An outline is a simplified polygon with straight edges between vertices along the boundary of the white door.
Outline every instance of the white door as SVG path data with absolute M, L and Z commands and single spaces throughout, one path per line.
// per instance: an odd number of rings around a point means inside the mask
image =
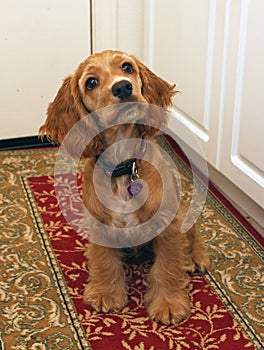
M 8 0 L 1 3 L 0 20 L 0 46 L 1 50 L 0 63 L 1 75 L 0 96 L 0 139 L 37 135 L 39 126 L 43 123 L 48 103 L 52 100 L 64 77 L 73 71 L 80 61 L 90 54 L 90 24 L 89 1 L 85 0 L 74 1 L 68 0 L 44 0 L 40 1 L 30 0 Z
M 175 119 L 171 119 L 170 125 L 177 134 L 175 121 L 179 120 L 188 127 L 199 141 L 208 162 L 235 184 L 258 204 L 264 207 L 264 121 L 263 113 L 264 109 L 263 87 L 264 77 L 264 23 L 262 17 L 264 10 L 264 0 L 155 0 L 135 1 L 125 0 L 121 2 L 113 0 L 97 0 L 95 7 L 95 31 L 94 44 L 96 49 L 118 48 L 135 53 L 158 74 L 162 76 L 172 83 L 176 83 L 181 93 L 175 96 Z M 189 139 L 183 134 L 183 139 L 188 145 Z M 104 28 L 99 24 L 106 23 Z
M 264 71 L 263 65 L 264 59 L 264 24 L 262 16 L 264 9 L 264 0 L 217 1 L 213 0 L 204 0 L 200 1 L 190 0 L 167 0 L 163 2 L 158 0 L 154 4 L 153 59 L 153 65 L 156 70 L 167 77 L 176 81 L 182 93 L 174 99 L 178 116 L 192 131 L 199 138 L 207 159 L 210 163 L 260 205 L 264 208 L 264 141 L 263 137 L 264 125 L 264 104 L 263 93 Z

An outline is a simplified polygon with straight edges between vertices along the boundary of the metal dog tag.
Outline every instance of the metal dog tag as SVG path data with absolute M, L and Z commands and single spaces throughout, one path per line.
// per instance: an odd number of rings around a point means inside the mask
M 128 186 L 127 188 L 128 192 L 131 196 L 132 198 L 136 198 L 140 193 L 143 187 L 143 185 L 140 180 L 139 177 L 138 172 L 136 167 L 136 163 L 134 162 L 133 164 L 131 178 L 130 177 L 131 182 Z
M 134 198 L 136 198 L 140 193 L 143 187 L 143 184 L 139 181 L 141 180 L 136 180 L 132 182 L 131 182 L 127 188 L 128 191 L 130 195 Z

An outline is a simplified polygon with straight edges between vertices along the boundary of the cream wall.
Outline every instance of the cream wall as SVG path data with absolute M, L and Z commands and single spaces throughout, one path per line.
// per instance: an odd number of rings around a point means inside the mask
M 40 1 L 32 0 L 9 0 L 1 3 L 0 20 L 0 67 L 1 73 L 0 96 L 0 139 L 37 135 L 39 127 L 44 120 L 47 106 L 54 96 L 64 77 L 73 71 L 80 61 L 90 54 L 90 26 L 89 1 L 85 0 L 72 1 L 68 0 L 44 0 Z

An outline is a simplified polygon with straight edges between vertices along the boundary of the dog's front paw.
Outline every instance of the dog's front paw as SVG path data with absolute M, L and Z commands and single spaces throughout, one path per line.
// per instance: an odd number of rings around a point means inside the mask
M 176 325 L 186 319 L 190 315 L 191 307 L 189 298 L 188 294 L 186 290 L 181 290 L 177 291 L 174 295 L 169 295 L 167 292 L 163 293 L 161 292 L 157 298 L 157 295 L 153 297 L 150 289 L 146 296 L 147 307 L 150 318 L 154 321 L 161 323 L 165 325 Z
M 210 259 L 208 254 L 206 250 L 202 250 L 199 252 L 195 252 L 195 254 L 193 254 L 193 260 L 195 265 L 195 269 L 193 270 L 198 271 L 202 273 L 205 273 L 208 268 L 209 268 L 210 264 Z
M 92 283 L 89 283 L 85 288 L 83 297 L 85 303 L 93 307 L 96 311 L 105 313 L 110 312 L 115 312 L 122 309 L 127 303 L 127 295 L 124 287 L 123 291 L 118 290 L 111 293 L 106 288 L 105 292 L 102 292 L 102 289 L 98 290 L 98 286 L 94 287 Z

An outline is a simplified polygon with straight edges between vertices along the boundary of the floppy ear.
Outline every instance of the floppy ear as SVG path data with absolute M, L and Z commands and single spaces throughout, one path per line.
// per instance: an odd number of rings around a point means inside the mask
M 167 124 L 167 115 L 166 111 L 172 104 L 172 98 L 178 91 L 175 89 L 176 85 L 172 85 L 167 82 L 155 74 L 147 67 L 136 58 L 134 58 L 139 68 L 142 85 L 142 94 L 143 96 L 149 104 L 154 105 L 161 107 L 160 111 L 153 109 L 152 110 L 153 113 L 150 113 L 148 117 L 149 119 L 149 124 L 157 126 L 157 128 L 145 125 L 142 127 L 145 134 L 151 137 L 155 135 L 159 130 Z M 146 124 L 148 124 L 148 120 L 145 120 Z
M 47 118 L 44 124 L 39 129 L 40 136 L 43 136 L 45 134 L 50 141 L 61 143 L 68 132 L 73 126 L 76 122 L 80 120 L 80 112 L 77 107 L 73 97 L 71 93 L 71 82 L 72 76 L 68 76 L 64 81 L 57 94 L 53 102 L 49 104 L 47 112 Z
M 147 67 L 137 59 L 138 58 L 133 57 L 138 65 L 140 71 L 140 75 L 142 82 L 142 93 L 144 97 L 148 103 L 156 105 L 166 109 L 172 105 L 172 97 L 178 92 L 175 90 L 176 84 L 172 85 L 167 82 L 163 79 L 155 74 Z
M 82 101 L 78 87 L 78 81 L 76 75 L 71 75 L 66 77 L 53 102 L 48 105 L 47 116 L 45 123 L 39 128 L 39 133 L 42 138 L 46 134 L 49 140 L 61 144 L 68 133 L 76 123 L 80 121 L 83 117 L 88 115 L 88 112 L 82 103 Z M 95 137 L 89 144 L 87 147 L 82 143 L 86 138 L 83 132 L 91 131 L 97 135 L 97 128 L 92 118 L 85 117 L 85 123 L 82 124 L 82 128 L 85 124 L 85 130 L 80 128 L 73 135 L 69 134 L 69 136 L 64 144 L 66 151 L 73 157 L 78 156 L 81 152 L 84 157 L 90 157 L 99 153 L 99 150 L 102 146 L 101 141 L 99 136 Z

